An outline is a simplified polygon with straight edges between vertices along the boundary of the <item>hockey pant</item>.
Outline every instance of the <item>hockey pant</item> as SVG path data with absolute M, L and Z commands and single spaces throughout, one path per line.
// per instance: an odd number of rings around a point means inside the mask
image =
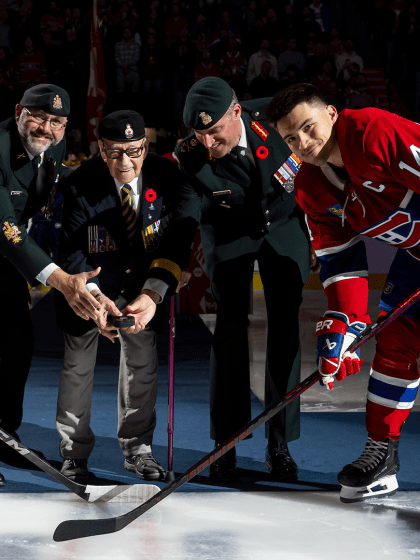
M 420 322 L 412 318 L 400 316 L 376 336 L 376 351 L 371 370 L 367 396 L 366 425 L 369 436 L 375 440 L 382 440 L 386 438 L 398 439 L 403 425 L 413 407 L 419 384 L 419 374 L 417 362 L 420 352 Z

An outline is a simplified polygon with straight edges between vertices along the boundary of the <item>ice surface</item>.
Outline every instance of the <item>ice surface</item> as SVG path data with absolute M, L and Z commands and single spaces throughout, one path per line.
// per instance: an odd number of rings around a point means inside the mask
M 133 504 L 88 504 L 69 493 L 23 494 L 0 494 L 1 536 L 0 559 L 21 560 L 144 560 L 182 560 L 353 560 L 358 557 L 367 560 L 379 560 L 389 556 L 401 560 L 420 557 L 420 492 L 401 492 L 391 498 L 355 504 L 341 504 L 338 492 L 216 492 L 200 493 L 174 493 L 120 532 L 109 535 L 59 543 L 53 541 L 52 536 L 57 524 L 67 519 L 86 519 L 110 517 L 123 514 L 133 508 Z

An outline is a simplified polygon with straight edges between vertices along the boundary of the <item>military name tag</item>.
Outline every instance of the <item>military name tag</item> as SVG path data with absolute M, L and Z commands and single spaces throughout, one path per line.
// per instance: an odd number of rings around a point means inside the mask
M 22 195 L 22 191 L 11 191 L 11 196 L 20 196 Z
M 213 192 L 213 196 L 219 196 L 231 194 L 231 190 L 223 190 L 221 191 L 217 191 Z
M 113 252 L 119 249 L 118 248 L 115 242 L 108 233 L 104 226 L 89 226 L 88 230 L 89 244 L 89 253 L 96 253 Z

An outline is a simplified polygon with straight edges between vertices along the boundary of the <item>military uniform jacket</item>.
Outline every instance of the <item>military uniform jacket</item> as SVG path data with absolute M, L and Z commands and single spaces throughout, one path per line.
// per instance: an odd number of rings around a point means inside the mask
M 27 234 L 26 227 L 28 220 L 47 202 L 48 196 L 55 183 L 65 174 L 69 173 L 68 169 L 62 165 L 66 146 L 64 138 L 58 145 L 46 150 L 36 180 L 31 162 L 24 148 L 19 136 L 15 119 L 12 118 L 0 124 L 0 252 L 23 276 L 30 283 L 52 260 Z M 0 270 L 4 268 L 4 273 L 8 274 L 11 268 L 1 266 Z
M 175 220 L 159 238 L 157 247 L 151 252 L 146 251 L 143 240 L 142 231 L 170 210 L 176 215 L 178 211 L 175 196 L 180 189 L 184 177 L 175 163 L 149 152 L 142 166 L 142 192 L 140 200 L 141 210 L 137 216 L 136 233 L 130 246 L 122 213 L 121 201 L 114 181 L 100 155 L 90 160 L 73 173 L 66 183 L 63 211 L 62 231 L 60 240 L 59 263 L 66 272 L 74 274 L 101 268 L 99 276 L 91 279 L 108 298 L 115 300 L 120 294 L 129 303 L 139 295 L 147 278 L 158 278 L 165 281 L 173 292 L 177 286 L 182 266 L 188 261 L 191 243 L 198 222 L 189 220 Z M 92 327 L 92 323 L 80 319 L 65 302 L 61 294 L 57 294 L 57 320 L 60 328 L 72 335 L 79 336 Z
M 199 206 L 201 211 L 201 232 L 206 261 L 206 272 L 211 277 L 217 264 L 241 255 L 257 252 L 265 238 L 278 254 L 289 257 L 298 263 L 304 282 L 309 274 L 309 264 L 307 230 L 303 218 L 303 214 L 297 206 L 293 190 L 287 192 L 275 175 L 290 157 L 291 152 L 278 133 L 272 129 L 263 117 L 270 98 L 241 103 L 242 117 L 245 127 L 248 145 L 255 161 L 255 167 L 249 173 L 245 172 L 227 156 L 219 159 L 213 159 L 208 150 L 191 134 L 177 146 L 176 152 L 182 170 L 190 177 L 189 212 L 193 215 L 195 207 Z

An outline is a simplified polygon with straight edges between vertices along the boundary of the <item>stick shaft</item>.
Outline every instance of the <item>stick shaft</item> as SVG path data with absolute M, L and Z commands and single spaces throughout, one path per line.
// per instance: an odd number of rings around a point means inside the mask
M 175 328 L 175 297 L 172 295 L 170 303 L 170 327 L 169 350 L 169 368 L 168 391 L 168 431 L 168 471 L 173 471 L 173 444 L 174 422 L 174 350 Z
M 86 500 L 86 485 L 82 485 L 72 481 L 46 461 L 41 458 L 30 449 L 26 447 L 20 442 L 14 438 L 7 432 L 3 429 L 0 429 L 0 440 L 7 444 L 18 453 L 42 470 L 76 494 Z
M 185 483 L 189 481 L 213 462 L 218 459 L 279 412 L 295 399 L 317 382 L 322 377 L 317 369 L 308 377 L 286 395 L 276 404 L 264 411 L 231 437 L 212 451 L 159 492 L 143 504 L 126 514 L 115 518 L 91 520 L 79 520 L 65 521 L 58 526 L 54 534 L 54 540 L 59 541 L 110 533 L 119 531 L 153 507 Z M 359 335 L 352 344 L 348 347 L 347 351 L 354 351 L 359 348 L 400 315 L 420 298 L 420 288 Z

